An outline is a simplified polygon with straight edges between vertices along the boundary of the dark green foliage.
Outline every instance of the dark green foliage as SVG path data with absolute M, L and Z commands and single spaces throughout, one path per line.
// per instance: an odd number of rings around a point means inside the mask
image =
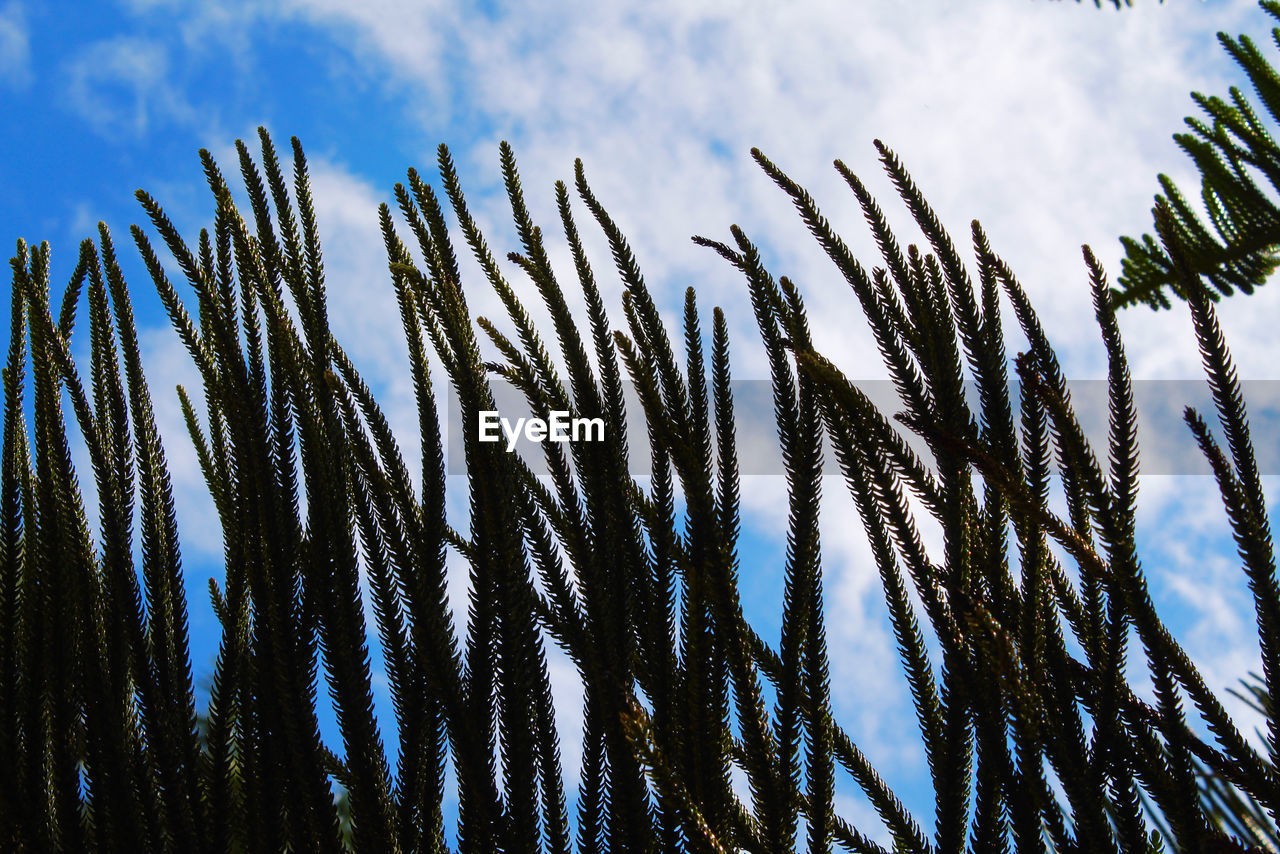
M 1200 795 L 1207 808 L 1208 816 L 1213 824 L 1259 851 L 1272 852 L 1280 849 L 1280 833 L 1259 803 L 1230 784 L 1221 776 L 1211 771 L 1203 763 L 1196 761 L 1196 769 Z M 1270 698 L 1259 676 L 1251 673 L 1237 689 L 1230 689 L 1230 693 L 1244 702 L 1249 708 L 1268 719 L 1273 715 Z M 1151 817 L 1163 833 L 1169 833 L 1166 824 L 1157 813 Z
M 1189 117 L 1185 120 L 1191 131 L 1173 135 L 1176 142 L 1191 158 L 1201 176 L 1200 197 L 1210 220 L 1207 226 L 1168 175 L 1157 176 L 1162 190 L 1156 201 L 1168 209 L 1168 221 L 1189 271 L 1209 284 L 1205 294 L 1213 301 L 1239 290 L 1248 295 L 1265 282 L 1280 263 L 1280 214 L 1274 192 L 1280 185 L 1280 149 L 1272 138 L 1276 121 L 1280 119 L 1280 77 L 1254 41 L 1245 35 L 1234 38 L 1219 32 L 1219 41 L 1248 77 L 1261 108 L 1237 87 L 1231 87 L 1228 99 L 1192 92 L 1192 98 L 1208 119 Z M 1139 239 L 1121 237 L 1126 254 L 1118 284 L 1110 296 L 1117 308 L 1141 303 L 1156 309 L 1170 307 L 1170 295 L 1183 300 L 1190 298 L 1178 269 L 1159 238 L 1148 234 Z M 1258 4 L 1272 17 L 1280 20 L 1280 2 L 1263 0 Z M 1280 28 L 1272 28 L 1271 39 L 1280 46 Z
M 1021 286 L 973 224 L 974 275 L 895 155 L 880 145 L 883 164 L 930 246 L 902 248 L 858 177 L 836 163 L 864 210 L 884 263 L 868 271 L 829 226 L 812 197 L 757 151 L 757 161 L 793 202 L 865 314 L 903 402 L 896 419 L 925 440 L 927 457 L 814 345 L 799 286 L 766 270 L 755 242 L 734 226 L 731 243 L 697 238 L 741 271 L 767 357 L 788 495 L 781 635 L 773 645 L 746 622 L 739 586 L 740 486 L 726 317 L 686 292 L 682 328 L 673 336 L 625 238 L 576 165 L 574 190 L 607 239 L 623 287 L 621 327 L 611 322 L 581 242 L 568 186 L 556 185 L 557 211 L 589 317 L 581 326 L 526 205 L 512 150 L 501 147 L 501 168 L 520 244 L 507 258 L 533 288 L 510 283 L 469 211 L 448 150 L 439 149 L 440 196 L 413 170 L 379 214 L 416 397 L 422 474 L 411 476 L 385 414 L 330 328 L 325 278 L 302 148 L 294 140 L 290 175 L 263 131 L 259 160 L 237 145 L 251 216 L 242 216 L 213 158 L 200 154 L 216 206 L 212 227 L 187 244 L 153 198 L 137 195 L 198 305 L 193 319 L 141 227 L 132 237 L 202 381 L 203 415 L 186 389 L 178 397 L 224 533 L 225 576 L 208 584 L 222 636 L 206 714 L 197 720 L 173 493 L 140 356 L 129 293 L 106 229 L 84 246 L 55 320 L 49 297 L 49 249 L 20 246 L 14 261 L 0 495 L 0 831 L 6 851 L 675 851 L 888 851 L 837 811 L 836 780 L 846 772 L 869 798 L 896 853 L 1240 851 L 1275 840 L 1277 724 L 1268 701 L 1280 672 L 1280 603 L 1267 515 L 1242 396 L 1210 303 L 1167 211 L 1160 228 L 1192 313 L 1226 446 L 1195 411 L 1186 419 L 1213 467 L 1256 605 L 1264 673 L 1252 695 L 1269 725 L 1265 752 L 1246 741 L 1154 609 L 1135 544 L 1138 453 L 1130 378 L 1102 268 L 1084 252 L 1109 365 L 1110 437 L 1100 458 L 1075 418 L 1061 369 Z M 911 815 L 839 723 L 832 707 L 819 524 L 825 454 L 834 453 L 870 542 L 917 716 L 936 799 L 931 831 Z M 542 445 L 548 476 L 465 428 L 495 406 L 497 382 L 514 385 L 536 416 L 558 411 L 605 420 L 604 441 Z M 459 400 L 469 507 L 465 532 L 447 518 L 439 398 L 445 381 Z M 582 682 L 582 733 L 557 731 L 547 644 L 565 652 Z M 459 233 L 500 300 L 514 335 L 469 310 L 453 234 Z M 100 512 L 91 531 L 72 459 L 76 432 L 87 448 Z M 1011 379 L 1000 310 L 1007 298 L 1030 345 Z M 1156 704 L 1136 696 L 1127 670 L 1130 635 L 1140 643 Z M 445 565 L 452 550 L 469 573 L 465 617 L 449 595 Z M 80 302 L 88 299 L 88 386 L 71 354 Z M 374 715 L 373 643 L 384 661 L 393 716 Z M 629 379 L 643 411 L 646 435 L 627 434 L 623 384 Z M 581 780 L 565 780 L 560 739 L 582 739 Z M 534 326 L 520 292 L 536 294 L 551 319 L 552 341 Z M 342 744 L 324 744 L 319 721 L 332 707 Z M 922 513 L 942 531 L 942 550 L 925 547 Z M 1053 481 L 1063 484 L 1067 515 L 1050 508 Z M 632 460 L 649 459 L 648 484 L 631 475 Z

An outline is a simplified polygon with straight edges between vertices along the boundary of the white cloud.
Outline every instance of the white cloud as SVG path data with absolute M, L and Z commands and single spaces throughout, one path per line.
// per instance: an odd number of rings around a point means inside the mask
M 160 42 L 137 37 L 122 36 L 92 44 L 67 64 L 67 95 L 70 106 L 104 136 L 140 138 L 157 127 L 172 123 L 189 123 L 194 117 L 194 111 L 177 85 L 170 79 L 171 65 L 166 47 Z
M 725 237 L 727 223 L 739 221 L 803 287 L 813 310 L 819 341 L 843 363 L 882 373 L 853 301 L 786 203 L 745 154 L 757 144 L 812 190 L 854 247 L 875 263 L 854 199 L 826 164 L 841 156 L 872 185 L 896 224 L 906 220 L 874 158 L 869 139 L 878 135 L 900 154 L 964 249 L 969 218 L 978 216 L 1021 276 L 1076 370 L 1097 373 L 1101 349 L 1092 343 L 1088 289 L 1077 246 L 1088 239 L 1116 274 L 1119 255 L 1115 235 L 1144 229 L 1157 170 L 1189 178 L 1184 159 L 1167 139 L 1189 107 L 1188 89 L 1220 90 L 1230 65 L 1212 37 L 1214 27 L 1260 29 L 1261 13 L 1241 0 L 1206 11 L 1198 7 L 1136 8 L 1117 16 L 1067 4 L 952 4 L 722 3 L 699 7 L 663 2 L 628 9 L 577 2 L 479 12 L 444 4 L 429 8 L 297 0 L 291 11 L 333 31 L 425 94 L 423 130 L 443 134 L 470 110 L 494 128 L 495 137 L 454 146 L 466 184 L 492 190 L 498 134 L 514 140 L 535 216 L 553 226 L 549 184 L 581 154 L 598 195 L 624 226 L 647 273 L 669 306 L 687 281 L 697 281 L 703 301 L 726 303 L 750 370 L 762 373 L 741 283 L 709 252 L 687 244 L 693 232 Z M 1175 330 L 1173 316 L 1125 317 L 1139 370 L 1195 372 L 1185 325 Z M 473 192 L 472 205 L 501 225 L 507 217 L 504 199 Z M 1248 312 L 1236 348 L 1249 351 L 1264 331 Z
M 13 88 L 24 88 L 32 82 L 34 75 L 31 65 L 30 34 L 23 5 L 16 0 L 12 0 L 0 9 L 0 79 L 4 84 Z
M 337 29 L 359 49 L 370 52 L 377 59 L 389 59 L 430 89 L 441 92 L 451 83 L 451 70 L 443 61 L 450 48 L 450 34 L 466 25 L 464 9 L 447 2 L 408 2 L 404 0 L 372 0 L 356 4 L 335 0 L 291 0 L 270 10 L 262 9 L 267 15 L 272 11 L 287 17 L 298 18 Z

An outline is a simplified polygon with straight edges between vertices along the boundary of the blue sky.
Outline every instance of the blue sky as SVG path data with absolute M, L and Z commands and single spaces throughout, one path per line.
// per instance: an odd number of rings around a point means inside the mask
M 497 141 L 513 142 L 535 220 L 553 223 L 552 181 L 571 178 L 573 157 L 582 156 L 595 191 L 625 229 L 661 305 L 674 316 L 686 285 L 697 284 L 702 302 L 724 305 L 732 327 L 736 377 L 765 377 L 741 281 L 716 258 L 688 241 L 694 233 L 723 238 L 737 222 L 762 244 L 774 269 L 798 281 L 811 307 L 818 343 L 855 377 L 884 376 L 852 299 L 782 196 L 749 160 L 756 145 L 810 189 L 863 257 L 875 257 L 852 198 L 829 165 L 837 156 L 865 178 L 895 223 L 912 233 L 876 163 L 872 139 L 882 138 L 900 154 L 962 246 L 975 216 L 1026 285 L 1073 377 L 1100 377 L 1104 369 L 1078 246 L 1088 241 L 1112 273 L 1119 271 L 1118 235 L 1147 231 L 1157 171 L 1192 185 L 1188 164 L 1169 139 L 1190 109 L 1189 90 L 1223 93 L 1236 77 L 1213 32 L 1251 32 L 1263 43 L 1270 22 L 1250 1 L 1146 3 L 1124 12 L 1041 0 L 710 0 L 698 3 L 493 2 L 342 0 L 71 3 L 0 0 L 0 238 L 52 242 L 57 280 L 69 273 L 77 243 L 104 219 L 122 245 L 141 214 L 131 193 L 146 187 L 189 235 L 212 218 L 195 151 L 206 146 L 233 173 L 232 143 L 265 124 L 282 149 L 297 134 L 310 157 L 336 328 L 412 445 L 412 402 L 374 212 L 411 164 L 431 178 L 437 142 L 451 145 L 474 210 L 499 254 L 516 246 L 498 183 Z M 844 722 L 891 779 L 925 805 L 921 756 L 872 564 L 840 480 L 829 479 L 824 531 L 835 696 Z M 1207 478 L 1148 477 L 1142 515 L 1153 586 L 1212 683 L 1225 688 L 1255 662 L 1249 603 Z M 217 642 L 202 591 L 222 544 L 173 400 L 172 387 L 194 375 L 136 264 L 131 281 L 179 499 L 192 602 L 196 671 L 205 669 Z M 782 535 L 780 478 L 747 481 L 744 587 L 763 627 L 776 627 Z M 1132 310 L 1121 319 L 1130 357 L 1139 379 L 1197 378 L 1198 359 L 1185 313 Z M 1224 305 L 1223 321 L 1243 378 L 1276 379 L 1274 326 L 1280 287 Z M 474 269 L 468 269 L 476 312 L 501 316 Z M 583 228 L 599 272 L 609 258 L 597 233 Z M 620 317 L 617 281 L 601 275 L 607 302 Z M 557 683 L 567 695 L 574 675 L 557 659 Z M 575 742 L 575 717 L 567 710 L 561 739 Z M 552 262 L 564 264 L 568 251 L 556 244 Z

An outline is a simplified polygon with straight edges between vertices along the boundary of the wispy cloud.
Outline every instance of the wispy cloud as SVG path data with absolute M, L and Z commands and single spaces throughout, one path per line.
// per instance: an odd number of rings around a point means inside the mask
M 376 60 L 391 62 L 425 85 L 441 89 L 452 86 L 453 70 L 443 61 L 456 33 L 467 26 L 468 19 L 477 13 L 467 13 L 468 4 L 439 0 L 416 2 L 409 0 L 372 0 L 355 4 L 337 0 L 291 0 L 276 7 L 275 14 L 290 18 L 298 18 L 338 29 L 345 34 L 344 43 L 359 50 L 371 51 Z
M 170 78 L 171 67 L 167 47 L 158 41 L 135 37 L 124 36 L 94 43 L 67 64 L 67 102 L 99 133 L 110 138 L 139 138 L 166 125 L 189 122 L 193 117 L 193 110 L 184 93 Z
M 30 32 L 23 5 L 15 0 L 11 0 L 0 9 L 0 82 L 11 88 L 23 88 L 31 84 L 34 78 L 34 74 L 31 62 L 30 39 Z

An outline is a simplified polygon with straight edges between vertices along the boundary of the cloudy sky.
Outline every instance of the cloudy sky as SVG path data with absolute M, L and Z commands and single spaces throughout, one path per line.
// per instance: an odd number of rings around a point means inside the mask
M 697 285 L 702 303 L 723 305 L 732 323 L 736 377 L 766 377 L 742 283 L 718 258 L 688 241 L 694 233 L 723 239 L 737 222 L 763 247 L 774 272 L 792 275 L 808 300 L 818 342 L 854 378 L 885 376 L 854 300 L 781 194 L 750 160 L 755 145 L 809 189 L 856 250 L 875 261 L 854 200 L 830 165 L 838 157 L 863 177 L 904 234 L 913 234 L 875 160 L 874 138 L 896 150 L 962 246 L 976 217 L 1025 284 L 1073 378 L 1099 378 L 1105 370 L 1079 247 L 1088 242 L 1113 274 L 1119 270 L 1119 235 L 1144 232 L 1159 171 L 1193 187 L 1189 164 L 1169 138 L 1192 108 L 1189 91 L 1223 94 L 1240 76 L 1213 36 L 1219 29 L 1266 39 L 1272 22 L 1250 0 L 1140 0 L 1125 12 L 1047 0 L 650 0 L 646 3 L 344 0 L 71 3 L 6 0 L 0 7 L 0 239 L 52 242 L 57 280 L 69 274 L 78 241 L 103 219 L 123 244 L 129 223 L 142 221 L 132 190 L 146 187 L 189 235 L 212 218 L 195 151 L 208 147 L 233 173 L 232 144 L 265 124 L 281 147 L 299 135 L 311 161 L 336 329 L 398 419 L 411 446 L 410 388 L 374 212 L 410 165 L 431 177 L 437 143 L 450 145 L 475 212 L 499 254 L 516 247 L 497 167 L 498 140 L 513 143 L 535 220 L 554 224 L 553 181 L 572 178 L 573 158 L 582 157 L 593 188 L 626 232 L 660 304 L 674 316 L 686 285 Z M 928 804 L 920 751 L 874 571 L 840 481 L 830 479 L 823 530 L 835 694 L 843 722 L 917 807 Z M 1256 663 L 1249 602 L 1208 477 L 1145 477 L 1142 531 L 1153 588 L 1214 685 L 1226 688 Z M 210 668 L 217 638 L 201 592 L 222 548 L 173 400 L 172 387 L 194 373 L 135 264 L 133 288 L 181 499 L 198 673 Z M 782 551 L 781 478 L 750 481 L 745 587 L 762 625 L 776 625 Z M 1147 381 L 1199 377 L 1198 360 L 1186 312 L 1132 309 L 1121 319 L 1136 377 Z M 1223 322 L 1244 379 L 1273 380 L 1278 287 L 1223 305 Z M 469 295 L 477 312 L 501 315 L 474 274 Z M 600 274 L 609 266 L 600 237 L 584 227 Z M 617 281 L 602 274 L 608 305 L 620 317 Z M 571 694 L 572 675 L 561 661 L 557 671 L 561 693 Z M 572 745 L 577 725 L 567 711 L 561 738 Z M 847 808 L 857 818 L 864 809 L 850 793 Z

